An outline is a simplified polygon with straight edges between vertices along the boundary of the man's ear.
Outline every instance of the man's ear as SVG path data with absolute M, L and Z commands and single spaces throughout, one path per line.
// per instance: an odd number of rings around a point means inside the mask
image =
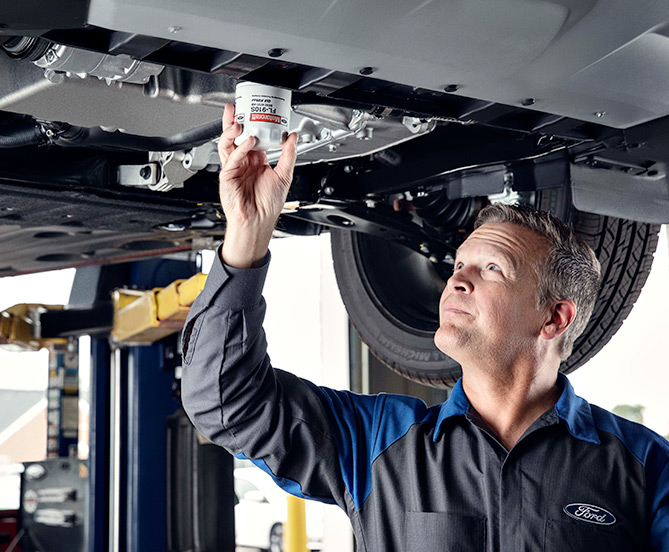
M 576 315 L 576 307 L 573 301 L 569 300 L 562 300 L 553 304 L 549 313 L 550 317 L 544 324 L 541 330 L 541 337 L 545 339 L 550 340 L 562 335 L 573 322 Z

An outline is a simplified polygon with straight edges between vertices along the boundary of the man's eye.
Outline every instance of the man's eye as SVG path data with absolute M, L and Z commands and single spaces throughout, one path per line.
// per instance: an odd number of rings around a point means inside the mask
M 464 266 L 462 262 L 456 262 L 454 266 L 454 269 L 457 270 L 461 269 Z
M 499 271 L 501 270 L 499 266 L 493 263 L 492 263 L 487 266 L 488 271 L 489 270 Z

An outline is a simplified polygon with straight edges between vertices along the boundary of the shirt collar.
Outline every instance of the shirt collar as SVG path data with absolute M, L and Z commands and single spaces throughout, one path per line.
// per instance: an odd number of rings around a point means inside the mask
M 442 404 L 439 413 L 433 439 L 436 442 L 440 435 L 442 426 L 446 419 L 456 416 L 466 415 L 469 411 L 470 403 L 464 391 L 462 384 L 462 379 L 459 379 L 452 390 L 448 400 Z
M 600 440 L 598 436 L 590 404 L 582 398 L 576 395 L 572 386 L 567 378 L 564 374 L 560 373 L 558 375 L 560 383 L 563 387 L 563 391 L 558 401 L 555 406 L 555 411 L 558 417 L 564 421 L 571 435 L 581 440 L 596 444 L 600 444 Z
M 558 381 L 562 388 L 561 396 L 555 406 L 555 413 L 566 425 L 570 434 L 578 439 L 595 444 L 600 444 L 600 442 L 592 415 L 590 404 L 582 398 L 576 395 L 572 386 L 564 374 L 558 373 Z M 437 440 L 441 433 L 441 427 L 445 420 L 452 417 L 466 415 L 470 407 L 470 403 L 465 393 L 460 378 L 454 387 L 448 400 L 441 405 L 433 440 Z

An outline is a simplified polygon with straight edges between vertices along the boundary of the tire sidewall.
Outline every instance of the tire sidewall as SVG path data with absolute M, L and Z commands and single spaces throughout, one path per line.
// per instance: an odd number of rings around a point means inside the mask
M 370 287 L 356 254 L 357 233 L 345 230 L 332 231 L 332 246 L 336 277 L 339 289 L 353 325 L 363 341 L 378 358 L 392 369 L 406 376 L 436 384 L 441 384 L 446 377 L 454 382 L 461 376 L 460 365 L 435 347 L 433 333 L 413 330 L 394 318 L 382 315 L 374 298 L 367 291 Z

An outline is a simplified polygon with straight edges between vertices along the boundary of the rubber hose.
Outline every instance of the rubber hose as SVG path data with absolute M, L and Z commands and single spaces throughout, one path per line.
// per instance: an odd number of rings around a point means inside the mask
M 151 137 L 115 132 L 111 133 L 98 128 L 72 127 L 58 136 L 56 143 L 63 146 L 75 145 L 80 146 L 88 146 L 109 147 L 139 151 L 173 151 L 187 149 L 203 144 L 219 136 L 222 131 L 222 121 L 220 119 L 168 137 Z
M 14 130 L 9 134 L 4 134 L 0 133 L 0 148 L 13 148 L 34 145 L 43 143 L 45 140 L 38 126 L 33 126 L 28 128 L 23 128 L 18 130 Z

